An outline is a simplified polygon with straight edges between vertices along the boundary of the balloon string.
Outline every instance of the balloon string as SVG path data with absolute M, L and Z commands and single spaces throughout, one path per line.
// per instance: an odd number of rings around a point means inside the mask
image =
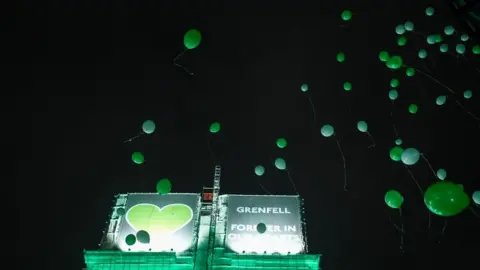
M 316 117 L 316 112 L 315 107 L 313 101 L 308 93 L 306 93 L 311 106 L 313 112 L 314 122 L 314 127 L 315 127 L 317 122 Z
M 480 118 L 479 118 L 469 111 L 457 100 L 456 103 L 467 113 L 471 116 L 477 121 L 480 121 Z
M 433 77 L 430 75 L 420 70 L 421 69 L 414 68 L 417 72 L 423 75 L 432 80 L 449 91 L 454 94 L 456 94 L 453 90 Z
M 344 191 L 346 191 L 348 190 L 347 185 L 347 177 L 346 164 L 346 160 L 343 152 L 338 139 L 336 139 L 336 142 L 340 153 L 343 161 L 344 177 Z
M 403 253 L 404 247 L 404 234 L 405 232 L 404 227 L 404 223 L 403 219 L 402 210 L 403 209 L 399 208 L 399 215 L 401 219 L 401 234 L 400 241 L 401 239 L 400 243 L 401 241 L 400 247 L 400 249 Z
M 428 165 L 435 178 L 437 177 L 437 176 L 434 169 L 433 168 L 428 160 L 422 152 L 420 155 Z
M 476 212 L 472 207 L 469 207 L 469 208 L 474 215 L 475 216 L 478 218 L 480 218 L 480 215 L 477 213 Z
M 267 193 L 267 194 L 272 195 L 269 191 L 265 189 L 263 185 L 259 182 L 260 183 L 258 183 L 262 190 Z
M 393 221 L 390 216 L 389 219 L 392 224 L 399 232 L 404 233 L 404 231 L 394 222 Z
M 124 143 L 128 143 L 132 142 L 132 141 L 137 139 L 143 135 L 145 133 L 141 132 L 135 136 L 132 137 L 124 141 Z
M 442 229 L 442 236 L 444 236 L 446 228 L 447 228 L 447 220 L 445 219 L 444 225 Z
M 368 148 L 372 148 L 376 146 L 376 143 L 372 135 L 367 131 L 366 132 L 367 134 L 370 138 L 372 142 L 372 146 L 371 144 Z
M 411 177 L 414 181 L 419 190 L 422 195 L 423 198 L 424 196 L 423 189 L 421 187 L 418 182 L 415 178 L 413 174 L 405 164 L 404 166 L 405 168 Z M 428 211 L 429 216 L 428 219 L 428 228 L 431 228 L 431 213 L 432 212 Z
M 391 111 L 390 114 L 393 127 L 396 137 L 397 138 L 399 138 L 399 136 L 396 128 L 393 114 L 394 106 L 394 101 L 392 101 Z
M 286 170 L 287 172 L 287 174 L 292 185 L 296 194 L 298 195 L 299 194 L 297 190 L 296 185 L 294 182 L 288 169 Z
M 184 66 L 179 64 L 176 62 L 180 57 L 184 55 L 187 50 L 186 48 L 185 50 L 178 54 L 173 60 L 173 64 L 176 66 L 181 68 L 190 75 L 193 75 L 194 73 L 190 71 L 185 67 Z

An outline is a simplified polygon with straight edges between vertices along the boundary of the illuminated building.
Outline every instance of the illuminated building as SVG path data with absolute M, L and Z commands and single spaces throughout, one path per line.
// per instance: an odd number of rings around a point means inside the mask
M 314 270 L 319 269 L 321 255 L 308 253 L 302 200 L 298 196 L 230 195 L 220 195 L 220 166 L 215 167 L 213 188 L 204 188 L 201 194 L 191 194 L 173 193 L 168 195 L 148 194 L 120 194 L 115 197 L 113 209 L 98 250 L 83 251 L 87 270 L 153 270 L 157 269 L 188 270 L 266 269 L 293 269 Z M 136 233 L 137 241 L 128 245 L 126 239 Z M 148 237 L 140 238 L 139 231 L 148 231 Z M 266 230 L 260 233 L 258 224 Z

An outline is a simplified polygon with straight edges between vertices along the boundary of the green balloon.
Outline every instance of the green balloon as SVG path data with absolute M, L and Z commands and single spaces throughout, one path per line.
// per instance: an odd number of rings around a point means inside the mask
M 118 216 L 122 216 L 125 215 L 125 211 L 126 212 L 124 208 L 122 207 L 116 209 L 116 213 Z
M 444 30 L 445 35 L 449 36 L 454 34 L 455 30 L 453 26 L 449 25 L 445 27 Z
M 201 42 L 202 36 L 200 32 L 196 29 L 191 29 L 186 32 L 184 36 L 184 46 L 188 49 L 193 49 L 199 46 L 200 42 Z
M 136 233 L 136 237 L 138 241 L 139 242 L 145 244 L 151 243 L 150 242 L 150 236 L 148 232 L 144 230 L 140 230 Z
M 352 12 L 349 10 L 344 10 L 341 15 L 342 20 L 347 21 L 349 21 L 352 17 Z
M 424 200 L 425 204 L 430 211 L 435 214 L 441 216 L 445 217 L 454 216 L 462 212 L 470 203 L 470 198 L 463 190 L 459 185 L 448 181 L 439 181 L 429 186 L 424 195 Z
M 302 92 L 307 92 L 309 88 L 307 84 L 302 84 L 301 87 L 300 86 Z
M 133 162 L 137 164 L 143 164 L 144 162 L 144 155 L 140 152 L 134 152 L 131 157 Z
M 393 89 L 389 91 L 389 96 L 390 100 L 394 101 L 395 100 L 398 98 L 398 94 L 397 90 Z
M 447 99 L 448 98 L 444 95 L 440 95 L 442 96 L 438 96 L 436 99 L 436 104 L 440 106 L 445 104 L 445 103 Z
M 411 114 L 416 114 L 418 111 L 418 106 L 415 104 L 410 104 L 408 109 Z
M 339 52 L 336 57 L 338 62 L 340 62 L 340 63 L 345 61 L 345 54 L 343 52 Z
M 417 149 L 413 148 L 408 148 L 404 150 L 403 150 L 401 155 L 401 159 L 404 164 L 407 165 L 413 165 L 417 163 L 419 161 L 420 157 L 420 153 Z
M 274 163 L 276 168 L 280 170 L 285 170 L 286 168 L 286 163 L 284 159 L 282 158 L 277 158 Z
M 359 121 L 357 124 L 357 128 L 359 131 L 364 133 L 368 131 L 368 124 L 364 121 Z
M 387 62 L 390 57 L 388 53 L 389 52 L 383 51 L 382 50 L 379 54 L 379 59 L 383 62 Z
M 256 227 L 258 233 L 262 234 L 265 233 L 267 228 L 265 224 L 263 223 L 259 223 Z
M 171 192 L 172 185 L 169 179 L 165 178 L 162 179 L 157 182 L 156 188 L 157 192 L 157 193 L 161 195 L 165 195 Z
M 395 140 L 395 144 L 398 145 L 402 145 L 403 141 L 399 138 Z
M 394 78 L 393 78 L 390 83 L 390 86 L 394 88 L 398 87 L 399 85 L 399 80 Z
M 277 147 L 281 148 L 282 149 L 286 147 L 287 146 L 287 142 L 286 139 L 282 138 L 278 138 L 276 142 Z
M 406 30 L 408 31 L 412 31 L 414 30 L 414 26 L 413 22 L 409 21 L 406 21 L 404 25 Z
M 406 75 L 410 77 L 414 76 L 415 74 L 415 69 L 410 67 L 409 66 L 406 70 Z
M 221 127 L 219 122 L 215 122 L 211 124 L 209 129 L 210 133 L 218 133 L 220 131 Z
M 136 242 L 137 240 L 135 235 L 131 234 L 130 234 L 126 236 L 125 241 L 128 246 L 133 246 Z
M 397 161 L 401 161 L 401 158 L 403 150 L 401 147 L 395 146 L 390 151 L 390 158 L 394 161 L 399 162 Z
M 480 45 L 476 44 L 477 45 L 473 45 L 472 48 L 472 53 L 476 55 L 480 55 Z
M 149 134 L 153 133 L 155 131 L 156 127 L 155 123 L 151 120 L 146 120 L 142 125 L 142 129 L 144 133 Z
M 334 130 L 333 126 L 326 124 L 321 127 L 321 132 L 322 136 L 326 137 L 330 137 L 330 136 L 334 135 Z
M 256 166 L 254 170 L 256 175 L 258 176 L 262 176 L 265 172 L 265 168 L 263 166 L 259 165 L 257 166 Z
M 464 98 L 467 99 L 473 98 L 472 97 L 472 92 L 471 90 L 468 90 L 464 91 Z
M 442 180 L 446 180 L 445 179 L 447 175 L 447 174 L 446 170 L 442 169 L 439 169 L 436 174 L 438 179 Z
M 464 33 L 465 34 L 462 34 L 460 38 L 462 40 L 460 41 L 466 42 L 470 39 L 468 35 Z
M 343 87 L 345 91 L 349 91 L 352 90 L 352 84 L 349 82 L 345 82 L 343 85 Z
M 439 48 L 442 53 L 444 53 L 448 52 L 448 44 L 441 44 Z
M 456 52 L 459 54 L 464 54 L 466 50 L 466 48 L 464 44 L 457 44 L 456 47 Z
M 397 40 L 397 45 L 400 46 L 405 46 L 407 42 L 407 38 L 404 36 L 400 36 Z
M 402 204 L 403 204 L 404 200 L 403 196 L 397 191 L 395 190 L 390 190 L 385 194 L 385 198 L 384 199 L 386 204 L 390 207 L 396 209 L 401 208 Z
M 396 34 L 401 35 L 403 35 L 404 34 L 406 30 L 404 25 L 397 25 L 395 29 Z
M 428 16 L 433 16 L 435 12 L 435 9 L 432 7 L 428 7 L 427 9 L 426 7 L 425 14 Z
M 387 62 L 386 64 L 388 68 L 396 70 L 397 69 L 401 68 L 403 64 L 403 59 L 399 56 L 392 56 Z M 393 87 L 395 87 L 394 85 Z
M 420 51 L 419 49 L 418 56 L 420 59 L 425 59 L 427 56 L 428 55 L 426 50 L 422 49 Z

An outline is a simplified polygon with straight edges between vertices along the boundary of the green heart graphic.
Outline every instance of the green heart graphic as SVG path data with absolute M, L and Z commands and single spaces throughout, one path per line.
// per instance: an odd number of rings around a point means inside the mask
M 184 204 L 173 204 L 167 205 L 162 208 L 152 204 L 137 204 L 129 209 L 126 215 L 126 220 L 132 228 L 137 231 L 141 230 L 145 230 L 152 236 L 172 234 L 187 225 L 193 219 L 193 212 L 191 208 Z

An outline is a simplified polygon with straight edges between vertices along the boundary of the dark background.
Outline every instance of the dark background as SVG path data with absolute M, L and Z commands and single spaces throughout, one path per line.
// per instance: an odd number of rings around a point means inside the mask
M 16 2 L 16 38 L 18 55 L 12 68 L 22 75 L 17 81 L 12 132 L 18 163 L 14 168 L 16 180 L 16 268 L 37 269 L 47 264 L 50 269 L 80 269 L 83 264 L 82 249 L 95 249 L 108 216 L 114 193 L 155 191 L 155 182 L 164 176 L 173 180 L 173 192 L 200 192 L 203 185 L 211 185 L 214 162 L 222 165 L 222 193 L 264 194 L 259 183 L 273 194 L 294 194 L 286 173 L 276 171 L 271 163 L 279 155 L 284 157 L 300 194 L 305 198 L 310 252 L 323 254 L 322 269 L 468 269 L 479 253 L 480 222 L 469 210 L 449 220 L 443 237 L 444 218 L 433 217 L 430 230 L 422 197 L 405 168 L 389 159 L 388 153 L 395 139 L 390 116 L 389 81 L 394 76 L 400 79 L 399 98 L 395 104 L 395 123 L 405 147 L 415 147 L 425 154 L 434 168 L 446 168 L 450 180 L 463 184 L 468 194 L 479 188 L 479 123 L 454 103 L 457 98 L 475 115 L 480 115 L 479 91 L 480 75 L 472 66 L 480 62 L 468 54 L 469 61 L 438 53 L 438 46 L 428 46 L 420 35 L 408 34 L 409 42 L 405 48 L 396 48 L 395 26 L 411 19 L 422 34 L 440 32 L 447 23 L 461 28 L 449 7 L 438 1 L 300 1 L 258 1 L 249 5 L 244 1 L 109 1 L 68 1 L 27 4 Z M 381 49 L 403 56 L 406 64 L 432 70 L 434 77 L 457 91 L 442 108 L 435 105 L 435 97 L 449 92 L 421 74 L 407 79 L 401 71 L 392 74 L 377 58 Z M 405 252 L 399 250 L 400 235 L 388 218 L 400 223 L 398 212 L 385 206 L 383 196 L 388 189 L 398 189 L 404 196 Z M 203 32 L 203 42 L 197 49 L 187 52 L 179 61 L 196 73 L 192 77 L 172 64 L 172 59 L 183 50 L 183 35 L 191 27 Z M 319 134 L 320 125 L 333 124 L 346 156 L 349 192 L 343 191 L 343 164 L 334 138 L 324 138 Z M 410 170 L 424 189 L 435 179 L 426 162 L 422 160 Z M 142 122 L 147 119 L 155 120 L 157 131 L 127 144 L 122 142 L 138 133 Z M 368 149 L 369 138 L 355 129 L 358 120 L 366 120 L 377 143 L 375 148 Z M 301 83 L 308 83 L 318 119 L 315 124 L 307 95 L 299 90 Z M 141 166 L 133 165 L 130 159 L 131 151 L 143 151 L 147 162 Z M 211 137 L 207 128 L 212 121 L 222 122 L 222 132 Z M 415 57 L 419 48 L 429 48 L 429 60 L 422 62 Z M 355 13 L 350 23 L 341 21 L 340 12 L 348 8 Z M 289 144 L 283 151 L 275 147 L 276 137 L 286 137 Z M 257 163 L 266 166 L 266 174 L 259 178 L 254 175 L 253 168 Z M 425 17 L 424 10 L 431 3 L 438 11 L 434 17 Z M 412 101 L 419 105 L 419 113 L 411 116 L 406 109 Z M 335 61 L 337 51 L 345 52 L 347 60 L 342 65 Z M 471 87 L 474 97 L 466 102 L 460 93 Z M 354 84 L 351 92 L 342 91 L 342 83 L 348 80 Z M 459 41 L 457 36 L 448 39 L 451 48 Z M 208 139 L 216 160 L 210 158 Z

